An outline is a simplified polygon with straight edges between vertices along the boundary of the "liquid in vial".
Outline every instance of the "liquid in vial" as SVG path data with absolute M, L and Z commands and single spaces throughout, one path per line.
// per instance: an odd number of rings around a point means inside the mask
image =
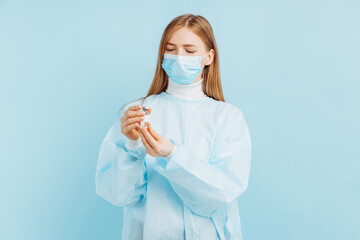
M 141 121 L 141 126 L 148 127 L 148 125 L 150 121 L 150 116 L 149 107 L 145 106 L 143 106 L 142 109 L 142 111 L 146 112 L 145 113 L 143 121 Z

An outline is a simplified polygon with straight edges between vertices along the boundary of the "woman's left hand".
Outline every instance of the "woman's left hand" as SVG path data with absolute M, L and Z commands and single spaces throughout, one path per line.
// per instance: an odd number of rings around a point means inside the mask
M 154 157 L 158 156 L 165 157 L 169 155 L 172 151 L 174 147 L 173 143 L 167 138 L 163 136 L 156 132 L 155 131 L 152 127 L 150 123 L 149 123 L 147 128 L 143 126 L 139 130 L 140 135 L 141 139 L 142 142 L 145 147 L 147 153 L 152 156 Z

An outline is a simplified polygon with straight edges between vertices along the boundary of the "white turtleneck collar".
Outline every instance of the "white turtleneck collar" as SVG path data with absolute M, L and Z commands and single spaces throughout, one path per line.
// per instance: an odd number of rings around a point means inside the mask
M 196 100 L 205 98 L 209 97 L 203 92 L 202 87 L 203 78 L 201 78 L 201 80 L 197 82 L 185 85 L 178 84 L 174 82 L 169 78 L 168 85 L 167 89 L 165 91 L 169 94 L 179 98 L 190 100 Z

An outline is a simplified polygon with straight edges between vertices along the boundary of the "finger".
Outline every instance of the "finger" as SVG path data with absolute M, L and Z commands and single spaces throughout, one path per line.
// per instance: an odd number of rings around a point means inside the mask
M 125 120 L 130 119 L 136 117 L 144 117 L 145 114 L 141 111 L 137 111 L 139 112 L 135 112 L 129 113 L 126 117 L 125 115 L 123 121 L 127 121 Z
M 124 117 L 126 118 L 138 115 L 142 115 L 140 114 L 144 111 L 138 111 L 143 108 L 142 107 L 141 105 L 134 105 L 136 106 L 132 106 L 127 109 L 124 113 Z
M 138 110 L 134 110 L 136 111 L 131 111 L 127 112 L 126 116 L 125 117 L 127 118 L 139 116 L 143 116 L 145 115 L 144 111 Z
M 131 117 L 133 118 L 129 118 L 122 123 L 125 128 L 126 126 L 131 124 L 135 122 L 139 122 L 139 123 L 144 120 L 144 117 Z
M 155 131 L 152 127 L 153 126 L 149 123 L 148 127 L 149 131 L 151 134 L 155 139 L 156 140 L 158 140 L 160 138 L 160 134 L 159 134 L 156 132 Z
M 131 124 L 127 126 L 124 128 L 123 129 L 124 133 L 126 133 L 133 129 L 138 127 L 140 125 L 138 123 L 134 123 L 132 124 Z
M 139 131 L 141 139 L 142 142 L 146 149 L 151 153 L 155 155 L 155 153 L 150 145 L 147 141 L 146 138 L 142 132 L 143 131 Z
M 151 145 L 154 150 L 154 151 L 158 152 L 157 151 L 159 145 L 152 135 L 151 135 L 147 129 L 148 128 L 143 128 L 145 127 L 141 128 L 141 130 L 143 134 L 146 138 L 146 139 L 150 145 Z
M 142 106 L 140 105 L 133 105 L 135 106 L 131 106 L 127 109 L 130 110 L 137 110 L 142 108 Z
M 130 112 L 136 111 L 142 108 L 142 106 L 140 105 L 133 105 L 135 106 L 131 106 L 123 113 L 126 114 L 124 113 L 128 114 Z

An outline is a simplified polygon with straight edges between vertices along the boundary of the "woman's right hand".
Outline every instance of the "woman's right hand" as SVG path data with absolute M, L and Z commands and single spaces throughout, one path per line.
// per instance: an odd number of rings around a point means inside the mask
M 136 140 L 140 137 L 138 128 L 143 120 L 144 120 L 144 115 L 145 115 L 144 111 L 138 111 L 143 108 L 142 107 L 141 105 L 136 105 L 128 108 L 124 113 L 124 115 L 120 118 L 121 124 L 121 132 L 128 138 L 132 140 Z

